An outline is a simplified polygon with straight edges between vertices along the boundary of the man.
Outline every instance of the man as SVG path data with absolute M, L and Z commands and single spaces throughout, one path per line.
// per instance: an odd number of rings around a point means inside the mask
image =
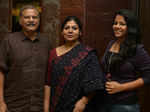
M 27 5 L 22 8 L 20 12 L 20 20 L 19 22 L 22 27 L 22 32 L 16 32 L 12 34 L 10 34 L 1 42 L 0 47 L 0 112 L 7 112 L 5 111 L 14 112 L 43 112 L 43 104 L 45 75 L 47 71 L 48 56 L 50 48 L 49 44 L 49 40 L 43 35 L 37 32 L 37 30 L 39 26 L 40 17 L 38 10 L 33 6 Z

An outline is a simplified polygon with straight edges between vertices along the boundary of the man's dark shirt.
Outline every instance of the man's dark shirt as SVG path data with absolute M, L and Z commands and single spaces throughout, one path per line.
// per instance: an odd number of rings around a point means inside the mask
M 38 34 L 36 40 L 32 41 L 25 36 L 22 32 L 17 32 L 7 36 L 0 44 L 0 71 L 4 72 L 5 77 L 4 84 L 4 98 L 10 112 L 43 112 L 43 103 L 45 75 L 47 73 L 48 53 L 49 55 L 50 46 L 49 39 L 44 36 L 45 35 L 39 34 Z

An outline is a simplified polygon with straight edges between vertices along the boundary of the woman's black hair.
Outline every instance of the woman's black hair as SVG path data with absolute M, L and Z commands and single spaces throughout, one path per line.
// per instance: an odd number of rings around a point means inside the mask
M 140 44 L 141 42 L 140 30 L 138 20 L 135 14 L 131 11 L 127 9 L 121 9 L 117 11 L 116 12 L 114 18 L 114 20 L 117 15 L 123 16 L 126 22 L 127 26 L 127 35 L 125 39 L 120 45 L 119 55 L 115 57 L 112 58 L 112 66 L 114 66 L 114 64 L 120 66 L 120 65 L 123 61 L 124 60 L 128 57 L 134 56 L 136 54 L 136 50 L 137 44 Z
M 82 26 L 81 22 L 78 17 L 74 16 L 67 16 L 63 22 L 61 26 L 61 31 L 63 31 L 64 27 L 68 21 L 72 21 L 73 20 L 78 26 L 81 33 L 82 31 Z
M 121 43 L 120 50 L 120 52 L 119 52 L 121 56 L 125 57 L 123 58 L 128 57 L 135 55 L 136 51 L 136 48 L 137 44 L 141 43 L 140 29 L 139 27 L 138 20 L 135 14 L 129 10 L 127 9 L 122 9 L 118 11 L 114 14 L 116 15 L 114 16 L 119 15 L 123 16 L 126 22 L 127 26 L 127 33 L 128 33 L 126 38 L 125 39 L 123 43 Z

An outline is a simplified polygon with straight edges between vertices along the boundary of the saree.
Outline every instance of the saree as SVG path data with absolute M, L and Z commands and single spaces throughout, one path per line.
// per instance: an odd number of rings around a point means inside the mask
M 98 59 L 96 55 L 96 51 L 90 47 L 79 44 L 73 48 L 68 52 L 65 54 L 61 56 L 57 56 L 56 53 L 56 49 L 53 49 L 50 54 L 48 70 L 47 86 L 48 84 L 51 88 L 50 105 L 50 112 L 72 112 L 77 101 L 84 96 L 88 95 L 88 94 L 97 90 L 101 90 L 104 88 L 103 77 L 102 71 L 99 64 Z

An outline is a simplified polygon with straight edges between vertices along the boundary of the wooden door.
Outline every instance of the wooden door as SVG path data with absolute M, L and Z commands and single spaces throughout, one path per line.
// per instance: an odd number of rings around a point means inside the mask
M 136 10 L 136 0 L 101 0 L 86 0 L 85 3 L 86 8 L 85 9 L 85 28 L 85 35 L 84 39 L 85 43 L 86 43 L 97 49 L 99 57 L 100 55 L 100 58 L 103 54 L 107 44 L 112 38 L 112 22 L 113 16 L 115 11 L 121 9 L 121 8 L 125 8 L 129 9 Z
M 78 16 L 81 20 L 83 24 L 83 27 L 84 35 L 82 38 L 83 42 L 93 47 L 98 51 L 99 58 L 100 60 L 108 43 L 112 38 L 112 20 L 114 12 L 119 9 L 124 8 L 130 9 L 136 12 L 139 17 L 141 24 L 142 34 L 143 40 L 145 47 L 149 52 L 150 54 L 149 40 L 150 42 L 149 34 L 150 24 L 149 19 L 150 21 L 150 12 L 149 14 L 150 6 L 150 1 L 148 0 L 76 0 L 61 0 L 61 6 L 60 17 L 62 22 L 64 18 L 64 17 L 70 15 L 74 15 Z M 149 112 L 149 103 L 148 103 L 150 99 L 149 95 L 150 93 L 150 87 L 143 87 L 139 93 L 140 99 L 141 108 L 142 112 Z
M 142 38 L 145 48 L 149 53 L 150 56 L 150 35 L 149 37 L 150 29 L 150 12 L 149 14 L 150 8 L 150 0 L 140 0 L 139 3 L 139 18 L 141 25 L 141 32 Z M 141 89 L 139 93 L 141 106 L 142 112 L 150 112 L 149 104 L 150 98 L 150 86 L 148 86 L 141 88 Z
M 137 0 L 115 0 L 68 0 L 61 0 L 61 8 L 60 17 L 62 22 L 64 18 L 65 17 L 69 15 L 74 15 L 80 18 L 83 24 L 83 35 L 82 39 L 84 43 L 89 45 L 95 48 L 98 52 L 99 58 L 100 56 L 100 59 L 103 54 L 105 49 L 108 42 L 112 37 L 112 20 L 114 12 L 119 9 L 124 8 L 132 9 L 132 10 L 136 11 L 136 8 Z M 62 38 L 59 39 L 62 40 Z
M 3 39 L 6 33 L 9 32 L 10 32 L 11 27 L 10 22 L 10 9 L 9 11 L 10 7 L 10 3 L 9 5 L 10 0 L 0 0 L 0 42 L 2 38 Z
M 60 5 L 61 3 L 60 7 L 61 5 L 60 10 L 60 22 L 62 23 L 67 16 L 76 16 L 80 19 L 83 24 L 85 22 L 84 18 L 85 20 L 84 13 L 85 15 L 84 11 L 85 13 L 84 9 L 85 11 L 84 7 L 85 9 L 84 5 L 84 3 L 85 5 L 84 0 L 60 0 Z M 60 43 L 61 45 L 64 41 L 62 37 L 60 35 Z

